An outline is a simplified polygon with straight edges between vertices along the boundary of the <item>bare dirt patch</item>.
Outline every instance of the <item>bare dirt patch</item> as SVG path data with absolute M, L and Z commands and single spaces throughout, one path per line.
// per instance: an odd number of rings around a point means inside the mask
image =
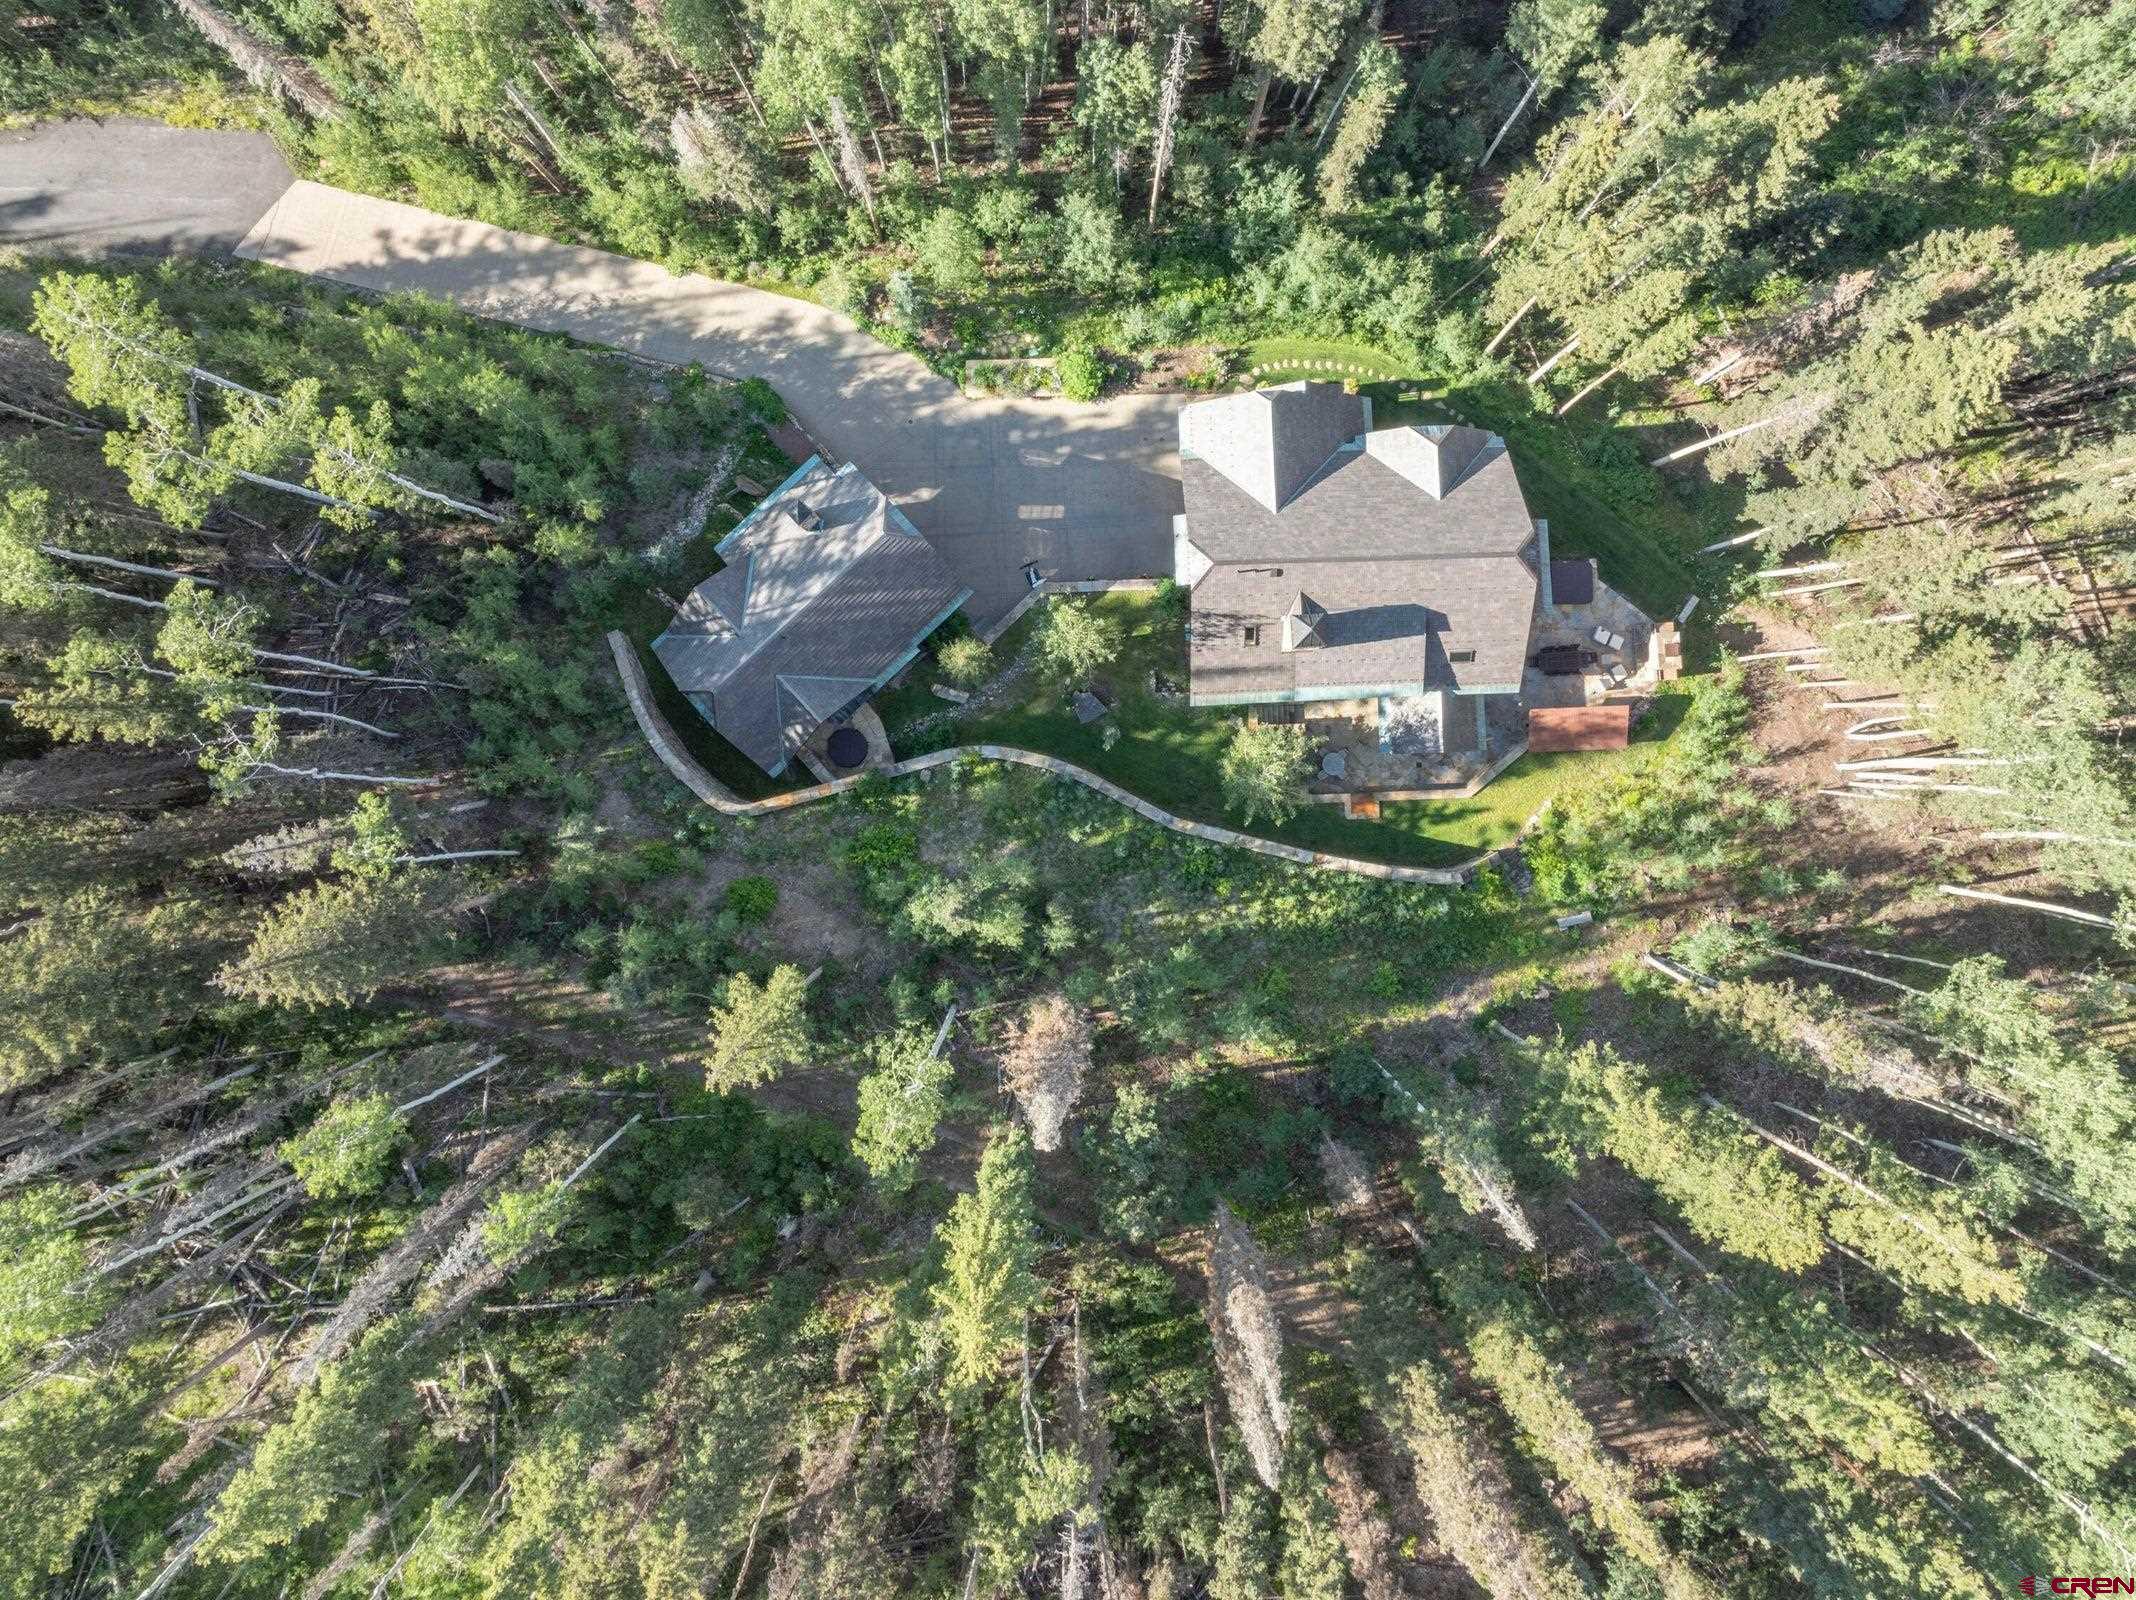
M 430 977 L 444 989 L 448 1002 L 441 1014 L 445 1020 L 487 1032 L 511 1032 L 566 1055 L 624 1066 L 644 1065 L 694 1068 L 700 1030 L 683 1021 L 618 1008 L 604 994 L 572 979 L 545 976 L 495 962 L 469 962 L 435 969 Z

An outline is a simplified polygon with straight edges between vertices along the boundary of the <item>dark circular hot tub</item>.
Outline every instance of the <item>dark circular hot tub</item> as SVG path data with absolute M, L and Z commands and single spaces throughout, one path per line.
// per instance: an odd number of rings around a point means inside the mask
M 826 748 L 830 763 L 841 769 L 853 769 L 864 765 L 868 754 L 868 741 L 864 734 L 854 727 L 841 727 L 831 732 Z

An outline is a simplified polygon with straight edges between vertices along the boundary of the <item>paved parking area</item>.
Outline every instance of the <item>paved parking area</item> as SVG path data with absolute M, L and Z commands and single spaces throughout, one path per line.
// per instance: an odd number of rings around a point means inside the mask
M 656 265 L 299 181 L 272 203 L 239 245 L 238 255 L 374 290 L 420 290 L 492 317 L 737 376 L 762 375 L 780 390 L 807 431 L 832 455 L 853 461 L 901 505 L 976 593 L 966 609 L 979 627 L 1004 614 L 1025 593 L 1024 565 L 1035 560 L 1047 578 L 1077 580 L 1157 575 L 1170 569 L 1170 519 L 1182 506 L 1176 457 L 1178 397 L 1132 395 L 1090 405 L 1019 399 L 970 399 L 915 358 L 880 345 L 843 316 L 810 303 L 662 268 Z

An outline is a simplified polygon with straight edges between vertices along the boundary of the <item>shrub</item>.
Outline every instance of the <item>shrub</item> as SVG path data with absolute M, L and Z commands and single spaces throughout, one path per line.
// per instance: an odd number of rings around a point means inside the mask
M 1194 352 L 1184 369 L 1184 381 L 1189 389 L 1198 392 L 1209 392 L 1221 389 L 1229 383 L 1232 375 L 1232 360 L 1230 352 L 1213 347 Z
M 330 1200 L 371 1194 L 384 1184 L 393 1158 L 406 1137 L 407 1123 L 383 1094 L 336 1099 L 306 1130 L 281 1144 L 277 1153 L 289 1164 L 308 1196 L 316 1200 Z
M 1163 302 L 1150 302 L 1131 307 L 1121 318 L 1120 328 L 1123 341 L 1132 349 L 1139 350 L 1169 347 L 1179 342 L 1186 334 L 1192 322 L 1192 306 L 1185 299 L 1175 299 Z
M 1251 723 L 1242 719 L 1236 724 L 1220 762 L 1220 782 L 1226 804 L 1239 812 L 1249 827 L 1261 815 L 1280 826 L 1303 805 L 1302 780 L 1306 754 L 1305 732 L 1299 726 Z
M 1107 377 L 1106 365 L 1093 353 L 1085 350 L 1071 350 L 1058 357 L 1057 369 L 1062 392 L 1069 399 L 1081 402 L 1094 401 L 1102 393 Z
M 1019 241 L 1033 215 L 1034 201 L 1029 191 L 1006 182 L 989 185 L 978 197 L 973 207 L 972 219 L 981 237 L 1005 251 Z
M 779 897 L 777 885 L 769 876 L 750 875 L 735 879 L 727 885 L 724 898 L 727 907 L 743 923 L 758 923 L 768 920 L 776 908 Z
M 900 269 L 891 273 L 885 284 L 885 315 L 891 327 L 909 335 L 916 335 L 924 323 L 925 309 L 918 283 L 910 271 Z
M 918 839 L 913 830 L 895 823 L 884 822 L 870 825 L 855 836 L 846 849 L 846 859 L 865 877 L 891 870 L 918 858 Z
M 789 411 L 783 399 L 769 382 L 760 377 L 752 376 L 741 380 L 736 388 L 744 408 L 753 419 L 766 426 L 783 425 L 789 419 Z
M 1042 672 L 1063 682 L 1080 683 L 1116 657 L 1125 642 L 1118 622 L 1101 614 L 1084 601 L 1055 600 L 1047 606 L 1036 631 L 1036 657 Z
M 948 641 L 939 652 L 938 663 L 942 672 L 953 684 L 969 688 L 983 681 L 993 670 L 993 656 L 990 647 L 975 635 L 966 634 Z
M 948 206 L 930 215 L 913 242 L 919 274 L 943 294 L 960 297 L 976 295 L 984 286 L 984 245 L 978 229 L 961 211 Z
M 1059 251 L 1056 268 L 1061 279 L 1074 288 L 1087 293 L 1102 293 L 1119 283 L 1131 268 L 1125 229 L 1118 214 L 1109 203 L 1086 194 L 1071 194 L 1061 204 L 1059 220 Z

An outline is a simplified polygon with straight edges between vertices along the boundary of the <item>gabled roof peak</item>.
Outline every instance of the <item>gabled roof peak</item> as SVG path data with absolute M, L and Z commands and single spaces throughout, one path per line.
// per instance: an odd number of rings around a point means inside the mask
M 1364 433 L 1366 411 L 1363 400 L 1335 384 L 1300 382 L 1190 404 L 1180 412 L 1181 449 L 1205 462 L 1267 510 L 1278 511 L 1317 475 L 1336 452 Z
M 1444 499 L 1491 450 L 1504 448 L 1500 437 L 1462 424 L 1426 424 L 1377 430 L 1365 436 L 1365 452 L 1435 499 Z

